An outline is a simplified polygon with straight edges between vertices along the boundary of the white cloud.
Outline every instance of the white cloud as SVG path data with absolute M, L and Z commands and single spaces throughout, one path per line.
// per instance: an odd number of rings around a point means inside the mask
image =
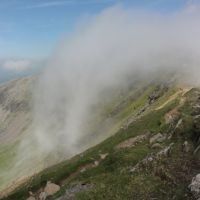
M 78 0 L 56 0 L 54 1 L 50 1 L 42 2 L 32 5 L 24 7 L 25 9 L 28 8 L 26 9 L 35 8 L 44 8 L 48 7 L 63 6 L 78 4 L 99 4 L 113 2 L 117 1 L 115 0 L 84 0 L 86 1 Z
M 31 62 L 28 60 L 23 59 L 21 60 L 8 60 L 4 61 L 3 66 L 2 64 L 3 69 L 7 69 L 5 70 L 20 72 L 25 71 L 31 68 Z

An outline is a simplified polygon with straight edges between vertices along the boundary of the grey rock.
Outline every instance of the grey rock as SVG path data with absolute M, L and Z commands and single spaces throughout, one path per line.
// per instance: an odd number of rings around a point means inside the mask
M 156 149 L 161 149 L 162 147 L 163 146 L 159 143 L 154 143 L 151 147 L 151 148 Z
M 90 184 L 85 184 L 79 183 L 77 184 L 72 186 L 66 190 L 65 194 L 55 200 L 69 200 L 73 199 L 76 194 L 83 191 L 86 191 L 92 188 L 94 186 Z
M 39 195 L 39 200 L 46 200 L 47 196 L 46 192 L 41 192 Z
M 200 199 L 200 174 L 197 174 L 195 177 L 194 176 L 190 185 L 188 187 L 194 196 L 194 197 L 198 199 L 199 197 Z
M 169 156 L 170 153 L 173 145 L 175 144 L 173 143 L 171 143 L 171 144 L 157 153 L 157 157 L 168 156 Z
M 188 142 L 189 141 L 185 141 L 182 146 L 183 150 L 184 153 L 185 151 L 187 154 L 190 150 L 190 146 Z
M 180 127 L 181 125 L 183 120 L 181 119 L 180 118 L 175 127 L 175 129 L 181 128 Z
M 198 145 L 194 152 L 194 155 L 198 153 L 200 149 L 200 145 Z
M 100 157 L 103 161 L 108 155 L 108 153 L 104 153 L 106 154 L 100 154 Z
M 145 166 L 146 167 L 151 163 L 154 161 L 155 157 L 154 156 L 150 154 L 151 155 L 149 155 L 139 162 L 133 167 L 130 168 L 129 172 L 132 172 L 130 173 L 137 171 L 143 166 L 144 167 Z
M 163 142 L 166 138 L 166 136 L 161 134 L 162 133 L 159 133 L 155 135 L 150 138 L 149 143 L 152 144 L 158 142 Z
M 99 161 L 95 160 L 97 161 L 94 161 L 94 167 L 97 167 L 99 165 Z

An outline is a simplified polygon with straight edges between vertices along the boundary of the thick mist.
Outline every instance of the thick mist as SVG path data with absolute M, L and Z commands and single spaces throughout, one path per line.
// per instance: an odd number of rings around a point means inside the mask
M 172 14 L 160 14 L 149 12 L 122 8 L 121 6 L 116 6 L 103 11 L 99 15 L 93 16 L 80 23 L 73 34 L 66 39 L 62 39 L 49 60 L 46 68 L 39 78 L 34 92 L 33 113 L 33 122 L 29 131 L 25 136 L 20 145 L 16 163 L 15 169 L 22 168 L 29 165 L 38 169 L 38 166 L 45 167 L 41 164 L 44 159 L 54 157 L 58 160 L 64 157 L 69 157 L 77 153 L 94 144 L 90 139 L 83 145 L 81 142 L 87 135 L 92 122 L 95 121 L 95 113 L 100 102 L 105 98 L 104 94 L 125 84 L 138 78 L 151 80 L 160 76 L 164 76 L 169 72 L 175 72 L 184 82 L 192 84 L 199 84 L 200 66 L 200 16 L 197 10 L 189 10 L 188 8 Z M 29 172 L 28 166 L 26 171 Z M 38 164 L 33 165 L 34 162 Z

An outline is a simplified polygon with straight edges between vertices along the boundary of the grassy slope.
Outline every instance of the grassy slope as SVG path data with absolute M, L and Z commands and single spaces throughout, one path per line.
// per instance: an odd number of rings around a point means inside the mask
M 29 107 L 31 104 L 31 96 L 32 86 L 34 81 L 34 77 L 27 77 L 7 82 L 0 85 L 0 190 L 9 182 L 13 179 L 8 172 L 13 166 L 13 164 L 21 137 L 26 130 L 27 127 L 30 123 L 30 118 L 29 114 L 30 112 Z
M 191 114 L 192 111 L 191 104 L 197 101 L 196 91 L 192 90 L 186 94 L 187 100 L 183 107 L 179 108 L 183 122 L 182 128 L 175 133 L 174 126 L 169 126 L 164 123 L 164 115 L 179 104 L 180 96 L 166 104 L 162 109 L 156 110 L 154 109 L 163 104 L 174 91 L 170 90 L 156 102 L 137 120 L 125 129 L 121 129 L 115 134 L 98 145 L 71 159 L 49 168 L 36 175 L 24 185 L 20 186 L 17 190 L 8 196 L 5 200 L 24 200 L 28 195 L 28 191 L 35 191 L 44 185 L 50 180 L 58 184 L 65 183 L 59 193 L 48 199 L 54 199 L 64 193 L 66 189 L 79 182 L 88 183 L 95 186 L 90 190 L 78 193 L 75 198 L 80 200 L 89 199 L 142 199 L 188 199 L 192 199 L 191 195 L 187 192 L 187 187 L 193 175 L 198 172 L 199 166 L 198 159 L 194 157 L 192 153 L 183 153 L 181 146 L 186 139 L 193 145 L 195 145 L 193 138 L 194 130 Z M 131 173 L 129 169 L 151 153 L 155 153 L 159 150 L 152 149 L 147 141 L 140 143 L 134 147 L 125 149 L 115 149 L 116 145 L 129 138 L 145 133 L 148 129 L 152 135 L 158 132 L 163 132 L 173 136 L 171 139 L 164 142 L 163 146 L 166 146 L 173 141 L 174 145 L 172 151 L 169 157 L 165 157 L 156 161 L 152 165 L 142 167 L 140 172 Z M 99 153 L 108 153 L 108 156 L 96 167 L 87 169 L 84 173 L 79 173 L 81 167 L 92 163 L 99 158 Z M 129 108 L 131 102 L 124 110 Z
M 88 137 L 91 142 L 92 139 L 92 144 L 89 144 L 90 146 L 96 144 L 109 136 L 117 132 L 129 116 L 131 113 L 132 115 L 140 109 L 148 98 L 148 96 L 155 88 L 155 86 L 147 87 L 140 86 L 128 91 L 123 91 L 124 93 L 120 100 L 117 100 L 117 95 L 118 91 L 116 93 L 114 90 L 113 94 L 116 98 L 116 99 L 111 98 L 103 105 L 103 109 L 100 108 L 101 113 L 94 117 L 98 118 L 96 123 L 92 122 L 93 127 L 92 127 L 90 132 L 95 133 L 95 130 L 100 130 L 104 125 L 107 119 L 110 118 L 112 119 L 111 125 L 104 129 L 104 133 L 100 132 L 95 135 L 91 135 L 87 136 L 86 143 L 87 145 L 88 141 Z M 14 180 L 14 177 L 18 174 L 14 173 L 8 173 L 8 171 L 12 169 L 13 164 L 17 151 L 19 143 L 20 142 L 16 141 L 8 144 L 0 144 L 0 190 L 4 187 L 9 183 Z M 26 100 L 28 103 L 27 96 L 19 95 L 22 100 Z M 133 104 L 137 105 L 135 109 L 131 109 Z M 17 113 L 11 113 L 9 116 L 17 115 Z M 10 95 L 11 100 L 15 96 Z M 47 157 L 45 163 L 49 162 Z M 132 97 L 136 100 L 131 101 Z M 21 91 L 16 90 L 18 94 Z M 18 141 L 21 138 L 17 138 Z M 52 160 L 52 157 L 49 159 Z M 120 107 L 120 109 L 117 108 Z

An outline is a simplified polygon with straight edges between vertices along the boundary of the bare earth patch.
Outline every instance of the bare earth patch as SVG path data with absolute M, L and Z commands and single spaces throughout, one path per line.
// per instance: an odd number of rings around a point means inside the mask
M 145 133 L 147 134 L 140 135 L 129 139 L 122 142 L 115 147 L 118 149 L 129 148 L 134 146 L 139 143 L 145 140 L 149 137 L 149 133 Z

